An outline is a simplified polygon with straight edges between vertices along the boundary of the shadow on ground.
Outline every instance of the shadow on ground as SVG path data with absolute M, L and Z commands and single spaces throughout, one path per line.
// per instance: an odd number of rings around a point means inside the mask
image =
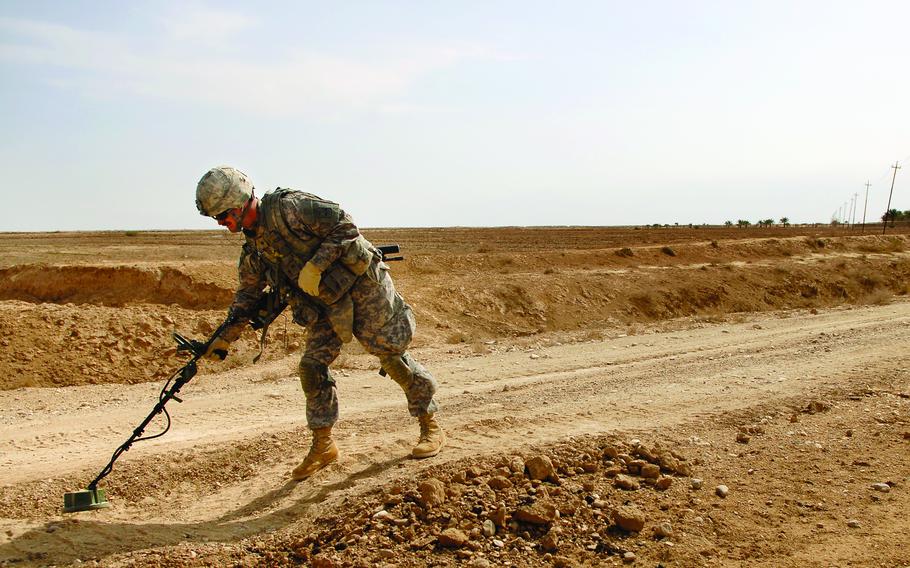
M 0 547 L 0 563 L 34 563 L 39 565 L 70 564 L 76 560 L 101 559 L 111 555 L 144 549 L 175 545 L 183 542 L 202 543 L 234 541 L 283 528 L 301 519 L 313 505 L 321 503 L 336 491 L 348 489 L 362 479 L 374 477 L 408 459 L 407 457 L 396 457 L 370 466 L 350 474 L 336 482 L 319 486 L 305 487 L 308 482 L 289 481 L 282 486 L 258 497 L 249 503 L 214 520 L 195 523 L 148 523 L 105 522 L 94 519 L 103 516 L 103 510 L 90 513 L 93 518 L 87 519 L 75 517 L 46 523 L 22 534 Z M 289 505 L 275 510 L 271 509 L 288 498 L 302 486 L 304 492 Z M 266 514 L 256 517 L 257 511 L 272 510 Z

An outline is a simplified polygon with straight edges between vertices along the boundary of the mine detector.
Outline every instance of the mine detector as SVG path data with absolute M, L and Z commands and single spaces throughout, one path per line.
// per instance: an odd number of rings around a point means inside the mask
M 160 438 L 170 430 L 171 419 L 166 407 L 167 403 L 172 399 L 179 403 L 183 401 L 178 396 L 179 392 L 197 373 L 197 363 L 205 354 L 212 343 L 225 329 L 243 319 L 247 319 L 254 330 L 261 330 L 259 353 L 254 357 L 253 362 L 257 362 L 262 354 L 269 326 L 284 310 L 288 305 L 279 289 L 269 289 L 259 301 L 251 316 L 242 317 L 230 310 L 226 318 L 206 341 L 191 340 L 174 331 L 173 336 L 177 344 L 177 352 L 181 354 L 188 353 L 191 359 L 167 379 L 160 392 L 157 403 L 149 414 L 134 430 L 130 437 L 115 450 L 109 462 L 89 484 L 85 490 L 65 493 L 63 512 L 68 513 L 106 508 L 110 506 L 105 490 L 98 487 L 99 482 L 111 472 L 117 459 L 136 442 Z M 382 256 L 382 261 L 396 261 L 403 260 L 403 256 L 397 256 L 400 252 L 400 245 L 384 245 L 377 247 Z M 164 430 L 154 435 L 143 436 L 146 428 L 158 415 L 163 413 L 166 421 Z M 223 350 L 217 350 L 213 352 L 223 361 L 228 353 Z

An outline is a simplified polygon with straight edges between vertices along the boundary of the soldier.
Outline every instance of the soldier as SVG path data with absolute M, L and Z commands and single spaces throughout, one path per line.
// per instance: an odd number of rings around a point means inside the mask
M 201 215 L 210 216 L 233 233 L 242 231 L 245 237 L 239 262 L 239 285 L 230 309 L 241 316 L 239 322 L 227 328 L 211 345 L 205 356 L 215 360 L 217 351 L 224 351 L 240 334 L 256 302 L 264 295 L 266 286 L 279 290 L 289 303 L 294 322 L 307 328 L 306 346 L 299 363 L 298 372 L 306 399 L 306 420 L 313 434 L 311 447 L 303 462 L 292 471 L 292 479 L 303 480 L 337 459 L 339 452 L 330 434 L 339 414 L 336 387 L 328 366 L 337 358 L 343 345 L 355 336 L 367 351 L 378 358 L 384 372 L 403 388 L 411 415 L 417 417 L 420 427 L 419 441 L 412 451 L 413 458 L 436 456 L 445 442 L 445 434 L 434 417 L 437 407 L 433 397 L 438 385 L 432 375 L 406 352 L 416 326 L 411 308 L 398 294 L 379 251 L 361 235 L 349 215 L 335 203 L 305 192 L 279 188 L 258 198 L 248 177 L 237 169 L 223 166 L 210 169 L 197 184 L 196 205 Z

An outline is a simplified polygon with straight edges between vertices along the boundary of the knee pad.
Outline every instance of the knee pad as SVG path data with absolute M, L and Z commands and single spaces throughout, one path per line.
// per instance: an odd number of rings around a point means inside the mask
M 380 363 L 382 367 L 391 378 L 403 388 L 407 388 L 411 380 L 412 371 L 406 359 L 407 355 L 384 355 L 379 357 Z
M 382 367 L 393 380 L 404 388 L 408 388 L 416 376 L 427 381 L 434 381 L 429 373 L 425 369 L 407 353 L 399 355 L 386 355 L 379 357 Z
M 305 357 L 300 360 L 298 367 L 298 372 L 304 392 L 315 392 L 334 385 L 334 381 L 331 376 L 328 366 L 318 361 Z
M 438 409 L 433 398 L 437 389 L 437 383 L 430 373 L 421 365 L 406 353 L 399 355 L 385 355 L 380 357 L 380 361 L 384 370 L 403 390 L 408 401 L 409 412 L 413 416 L 419 416 L 433 413 Z

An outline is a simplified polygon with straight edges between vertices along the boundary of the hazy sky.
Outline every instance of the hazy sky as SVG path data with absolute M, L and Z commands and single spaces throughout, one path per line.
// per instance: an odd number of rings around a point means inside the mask
M 304 189 L 341 203 L 361 226 L 540 225 L 601 225 L 705 222 L 788 217 L 793 221 L 826 221 L 858 191 L 861 215 L 865 181 L 870 180 L 869 219 L 882 215 L 888 196 L 892 163 L 910 158 L 910 1 L 605 1 L 299 2 L 42 1 L 0 2 L 0 166 L 4 210 L 1 231 L 95 229 L 191 229 L 216 227 L 194 210 L 195 182 L 213 165 L 230 164 L 249 173 L 260 192 L 279 186 Z M 893 207 L 910 210 L 910 164 L 898 172 Z

